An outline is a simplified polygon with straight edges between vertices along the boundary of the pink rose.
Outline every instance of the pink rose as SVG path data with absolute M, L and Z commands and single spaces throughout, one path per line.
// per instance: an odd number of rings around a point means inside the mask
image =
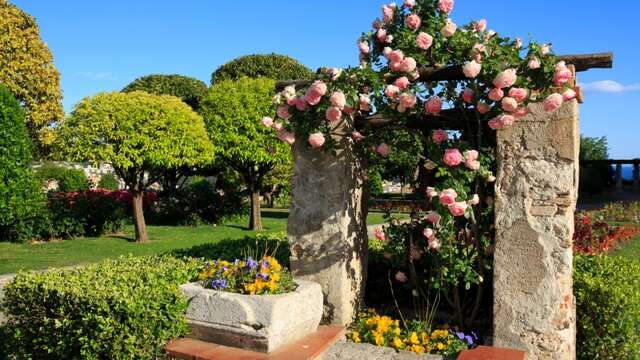
M 563 96 L 557 93 L 555 93 L 550 95 L 543 101 L 544 110 L 548 112 L 553 112 L 560 108 L 563 103 Z
M 464 152 L 464 158 L 468 161 L 472 161 L 477 160 L 479 156 L 479 152 L 476 150 L 468 150 Z
M 273 126 L 274 130 L 278 131 L 278 132 L 282 130 L 283 128 L 283 127 L 282 123 L 279 122 L 275 122 Z
M 384 23 L 388 23 L 392 21 L 393 19 L 395 8 L 394 6 L 388 5 L 383 5 L 382 8 L 383 15 L 383 19 Z
M 479 161 L 475 160 L 466 160 L 465 163 L 465 167 L 471 170 L 476 171 L 480 169 L 481 165 Z
M 376 36 L 378 40 L 378 41 L 383 43 L 386 42 L 387 32 L 385 29 L 382 28 L 378 30 L 377 29 Z
M 454 4 L 454 0 L 439 0 L 439 10 L 443 12 L 448 14 L 453 10 Z
M 308 141 L 312 148 L 317 149 L 321 147 L 325 143 L 325 139 L 324 135 L 320 132 L 316 132 L 318 133 L 313 133 L 309 135 Z
M 478 112 L 483 115 L 487 113 L 491 110 L 491 106 L 487 104 L 482 102 L 478 102 L 476 106 Z
M 514 98 L 517 102 L 522 102 L 526 100 L 528 93 L 527 89 L 521 88 L 511 88 L 508 93 L 510 97 Z
M 465 88 L 462 95 L 463 101 L 470 104 L 471 103 L 473 102 L 474 93 L 472 89 L 468 88 Z
M 430 200 L 434 197 L 438 196 L 439 195 L 437 191 L 432 187 L 427 187 L 426 193 Z
M 426 216 L 426 220 L 432 224 L 437 225 L 438 225 L 441 219 L 441 217 L 437 212 L 433 211 L 429 211 Z
M 385 47 L 383 50 L 383 56 L 388 59 L 390 59 L 391 53 L 392 53 L 392 49 L 389 47 Z
M 521 49 L 523 45 L 523 41 L 522 39 L 518 37 L 518 39 L 517 37 L 514 45 L 516 49 Z
M 430 241 L 429 240 L 428 245 L 430 249 L 435 251 L 439 251 L 441 246 L 440 241 L 439 243 L 438 239 L 434 239 Z
M 370 50 L 369 43 L 366 41 L 359 41 L 358 44 L 359 49 L 362 54 L 369 54 Z
M 427 50 L 432 46 L 433 42 L 433 37 L 427 33 L 423 32 L 420 32 L 417 37 L 416 40 L 416 44 L 418 48 L 425 50 Z
M 554 78 L 554 82 L 556 86 L 561 86 L 565 84 L 570 80 L 573 78 L 573 74 L 571 70 L 567 67 L 564 61 L 561 61 L 556 65 Z
M 495 101 L 499 101 L 504 97 L 504 93 L 502 89 L 498 88 L 495 88 L 491 89 L 488 95 L 489 99 Z
M 406 283 L 408 280 L 407 276 L 403 273 L 404 272 L 399 271 L 395 274 L 395 278 L 398 282 L 402 283 Z
M 266 127 L 270 128 L 272 127 L 274 123 L 272 118 L 268 117 L 263 117 L 261 121 L 262 125 Z
M 453 149 L 447 149 L 445 152 L 443 159 L 444 163 L 448 166 L 453 167 L 458 165 L 463 162 L 463 157 L 460 151 L 456 148 L 451 148 Z
M 404 6 L 408 8 L 413 8 L 411 7 L 415 6 L 415 0 L 405 0 L 404 2 Z
M 456 202 L 447 206 L 451 214 L 452 215 L 456 217 L 464 216 L 466 210 L 468 206 L 467 203 L 463 202 Z
M 353 131 L 351 134 L 351 136 L 356 142 L 360 142 L 365 139 L 365 136 L 361 134 L 361 133 L 357 131 Z
M 486 47 L 484 44 L 478 43 L 473 46 L 472 51 L 479 54 L 481 53 L 485 53 L 486 51 Z
M 332 106 L 333 107 L 328 107 L 325 113 L 326 119 L 331 122 L 336 122 L 342 119 L 342 112 L 339 108 Z
M 501 102 L 503 110 L 510 112 L 514 112 L 518 107 L 518 101 L 515 99 L 511 97 L 504 97 Z
M 429 98 L 425 104 L 425 110 L 427 113 L 434 114 L 438 114 L 441 112 L 443 103 L 441 99 L 440 98 L 436 96 L 431 96 L 433 97 Z
M 400 91 L 400 89 L 395 85 L 387 85 L 387 86 L 385 89 L 385 95 L 390 98 L 395 98 L 398 94 Z
M 533 70 L 538 69 L 541 67 L 541 63 L 539 59 L 537 57 L 533 57 L 528 63 L 528 65 L 529 69 Z
M 417 64 L 416 60 L 414 58 L 410 57 L 405 57 L 401 63 L 400 71 L 405 72 L 412 72 L 416 70 Z
M 434 229 L 426 228 L 423 231 L 423 235 L 426 239 L 430 241 L 434 239 L 435 233 L 433 230 Z
M 405 76 L 402 76 L 395 81 L 395 85 L 401 90 L 403 90 L 407 88 L 410 84 L 410 83 L 409 79 Z
M 510 115 L 512 115 L 516 118 L 520 118 L 525 116 L 529 114 L 530 112 L 530 111 L 527 107 L 521 106 L 520 106 Z
M 416 96 L 412 94 L 408 93 L 402 93 L 399 98 L 400 106 L 404 107 L 406 109 L 412 108 L 416 104 L 417 100 Z
M 317 80 L 308 88 L 306 93 L 309 94 L 317 95 L 318 96 L 322 96 L 326 95 L 327 91 L 327 85 L 323 82 L 319 80 Z
M 337 92 L 333 92 L 330 98 L 330 101 L 332 105 L 342 110 L 345 107 L 346 103 L 346 98 L 343 92 L 341 91 L 335 91 Z
M 388 156 L 390 153 L 390 147 L 385 143 L 381 143 L 381 144 L 377 146 L 376 151 L 380 156 L 384 157 L 388 157 Z
M 511 126 L 515 121 L 515 117 L 511 115 L 503 114 L 493 119 L 488 122 L 489 127 L 495 130 L 502 129 L 508 126 Z
M 374 232 L 375 234 L 375 238 L 380 241 L 385 241 L 385 234 L 382 228 L 376 228 Z
M 377 30 L 381 28 L 382 28 L 382 23 L 380 19 L 378 18 L 376 18 L 372 23 L 372 27 Z
M 562 94 L 564 102 L 565 101 L 569 101 L 575 98 L 576 98 L 577 94 L 576 93 L 573 89 L 568 89 Z
M 441 33 L 444 37 L 448 38 L 452 37 L 455 33 L 457 29 L 457 25 L 452 21 L 448 18 L 445 26 L 441 29 Z
M 456 191 L 452 189 L 449 188 L 444 190 L 439 194 L 439 198 L 440 204 L 444 205 L 446 206 L 454 203 L 458 195 Z
M 468 204 L 474 206 L 479 204 L 480 203 L 480 199 L 478 194 L 474 194 L 471 199 L 467 202 Z
M 314 106 L 320 103 L 322 96 L 320 95 L 316 92 L 307 92 L 304 97 L 307 103 L 310 105 Z
M 307 108 L 307 101 L 305 97 L 303 96 L 299 97 L 298 96 L 295 100 L 295 105 L 297 110 L 300 111 L 305 111 Z
M 486 19 L 482 19 L 477 22 L 476 22 L 474 27 L 477 32 L 483 32 L 485 31 L 487 26 L 487 22 Z
M 515 84 L 517 80 L 517 76 L 516 69 L 506 69 L 497 75 L 493 82 L 496 88 L 500 89 L 510 87 Z
M 550 44 L 546 44 L 542 46 L 541 47 L 541 52 L 543 55 L 547 55 L 551 53 L 551 46 Z
M 338 80 L 343 71 L 341 68 L 330 68 L 328 71 L 328 75 L 330 76 L 330 80 L 333 81 L 334 81 Z
M 359 107 L 361 111 L 363 111 L 368 112 L 372 110 L 370 105 L 371 103 L 370 96 L 367 94 L 360 94 L 359 97 Z
M 288 121 L 291 116 L 289 112 L 289 107 L 287 106 L 279 106 L 277 109 L 277 115 L 281 118 Z
M 414 14 L 410 14 L 412 15 L 407 16 L 405 20 L 406 26 L 410 29 L 414 31 L 418 29 L 420 27 L 421 23 L 421 19 L 418 15 Z
M 462 67 L 464 75 L 468 78 L 476 78 L 480 73 L 482 67 L 479 63 L 474 60 L 472 61 L 464 63 L 466 64 Z
M 404 55 L 402 51 L 400 50 L 392 50 L 389 54 L 388 58 L 390 62 L 395 62 L 399 63 L 403 61 L 404 59 Z
M 295 142 L 295 138 L 294 134 L 284 130 L 280 130 L 277 134 L 278 139 L 289 144 L 289 145 L 293 145 Z
M 447 131 L 441 129 L 437 129 L 432 132 L 432 139 L 435 143 L 439 145 L 448 140 L 448 135 Z

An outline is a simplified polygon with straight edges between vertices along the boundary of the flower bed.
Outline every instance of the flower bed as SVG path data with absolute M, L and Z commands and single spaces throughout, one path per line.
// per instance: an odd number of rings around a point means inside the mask
M 583 254 L 594 255 L 600 253 L 606 253 L 627 243 L 640 233 L 640 227 L 631 225 L 613 226 L 602 220 L 597 220 L 593 221 L 590 215 L 584 214 L 578 214 L 575 219 L 574 244 L 574 252 Z

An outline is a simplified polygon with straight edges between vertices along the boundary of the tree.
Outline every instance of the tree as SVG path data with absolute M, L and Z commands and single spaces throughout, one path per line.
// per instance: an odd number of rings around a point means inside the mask
M 264 78 L 252 79 L 244 77 L 237 81 L 227 80 L 218 83 L 210 89 L 208 97 L 204 100 L 201 111 L 206 123 L 211 140 L 215 145 L 215 156 L 237 171 L 241 176 L 251 196 L 251 212 L 249 229 L 262 230 L 260 211 L 260 193 L 265 175 L 276 166 L 291 161 L 291 152 L 289 146 L 277 140 L 272 130 L 260 125 L 260 118 L 265 114 L 272 111 L 271 99 L 275 92 L 274 88 L 275 84 L 274 80 Z
M 53 63 L 52 55 L 47 46 L 42 40 L 35 19 L 5 0 L 0 0 L 0 65 L 0 80 L 25 108 L 25 119 L 29 133 L 33 140 L 36 152 L 42 152 L 43 148 L 51 144 L 53 140 L 49 126 L 64 116 L 61 101 L 60 76 Z
M 271 53 L 273 54 L 258 54 L 243 56 L 233 60 L 221 66 L 213 72 L 211 79 L 211 86 L 225 80 L 237 80 L 244 76 L 251 78 L 265 77 L 275 80 L 311 79 L 315 76 L 311 70 L 292 58 L 287 56 Z
M 580 160 L 606 160 L 609 158 L 608 149 L 608 142 L 606 136 L 600 137 L 589 137 L 581 136 L 580 147 Z
M 190 106 L 197 112 L 200 107 L 200 102 L 207 94 L 208 87 L 205 83 L 197 79 L 180 75 L 162 75 L 154 74 L 141 77 L 128 84 L 122 91 L 124 92 L 141 91 L 156 95 L 171 95 L 179 98 Z
M 22 240 L 29 234 L 25 234 L 25 223 L 32 217 L 43 202 L 43 195 L 32 173 L 30 166 L 32 160 L 31 143 L 24 120 L 24 113 L 19 103 L 5 87 L 0 86 L 0 240 Z
M 63 121 L 57 130 L 59 139 L 57 154 L 71 161 L 109 162 L 132 193 L 136 238 L 138 242 L 148 241 L 143 211 L 143 195 L 148 186 L 154 183 L 163 169 L 184 166 L 195 166 L 212 161 L 213 151 L 202 118 L 178 98 L 166 95 L 161 96 L 140 92 L 129 93 L 102 93 L 90 98 L 86 98 L 77 105 L 69 118 Z

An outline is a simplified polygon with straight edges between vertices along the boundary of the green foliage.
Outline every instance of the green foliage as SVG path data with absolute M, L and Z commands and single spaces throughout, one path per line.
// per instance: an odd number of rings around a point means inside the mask
M 277 80 L 311 79 L 314 75 L 312 71 L 294 59 L 287 56 L 275 54 L 257 54 L 239 57 L 221 66 L 213 72 L 211 79 L 212 86 L 224 80 L 238 80 L 243 77 L 255 78 L 264 77 Z
M 179 98 L 190 106 L 195 110 L 199 110 L 201 100 L 207 95 L 207 85 L 203 82 L 194 78 L 180 75 L 159 75 L 155 74 L 141 77 L 128 84 L 122 91 L 124 92 L 141 91 L 156 95 L 171 95 Z
M 581 136 L 580 141 L 580 160 L 605 160 L 609 159 L 608 148 L 608 141 L 606 136 L 600 137 L 591 137 Z
M 0 86 L 0 241 L 22 241 L 27 240 L 32 236 L 31 232 L 32 226 L 31 220 L 35 214 L 39 212 L 44 202 L 44 197 L 30 168 L 32 158 L 31 143 L 25 124 L 23 111 L 19 103 L 9 92 L 6 88 Z
M 373 198 L 377 197 L 383 194 L 384 190 L 383 188 L 382 177 L 380 172 L 374 170 L 369 172 L 366 184 L 370 197 Z
M 43 185 L 50 180 L 56 180 L 58 183 L 58 191 L 63 192 L 77 192 L 84 191 L 89 189 L 89 182 L 83 170 L 79 169 L 68 168 L 63 166 L 59 166 L 51 162 L 45 162 L 42 166 L 38 167 L 35 172 L 42 185 Z
M 577 256 L 575 260 L 574 279 L 574 293 L 576 297 L 577 313 L 577 351 L 578 359 L 584 360 L 601 359 L 639 359 L 640 349 L 640 263 L 636 260 L 616 257 L 598 256 Z
M 7 1 L 0 0 L 0 50 L 0 83 L 4 84 L 9 90 L 25 107 L 26 123 L 31 136 L 37 149 L 42 145 L 50 145 L 52 138 L 48 126 L 64 116 L 61 100 L 60 75 L 54 65 L 52 55 L 47 46 L 40 37 L 39 29 L 35 19 Z
M 583 161 L 598 160 L 604 160 L 609 159 L 608 148 L 608 142 L 606 137 L 589 137 L 581 136 L 580 149 L 580 179 L 579 189 L 581 193 L 595 194 L 604 190 L 607 185 L 613 181 L 613 172 L 611 166 L 607 164 L 584 164 Z
M 196 262 L 164 256 L 162 257 L 122 258 L 91 265 L 75 270 L 55 270 L 43 273 L 22 273 L 6 286 L 2 310 L 7 315 L 6 342 L 17 358 L 58 359 L 156 359 L 162 356 L 164 344 L 171 339 L 187 334 L 188 329 L 184 315 L 186 304 L 177 286 L 189 281 L 197 274 Z
M 118 190 L 119 188 L 119 182 L 116 176 L 110 173 L 109 173 L 102 175 L 102 176 L 98 184 L 98 188 L 102 189 L 111 190 Z

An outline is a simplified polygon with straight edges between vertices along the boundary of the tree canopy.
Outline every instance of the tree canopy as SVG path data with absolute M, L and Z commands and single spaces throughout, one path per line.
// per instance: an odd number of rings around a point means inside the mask
M 0 0 L 0 50 L 0 80 L 25 108 L 25 119 L 30 134 L 37 148 L 51 144 L 53 140 L 49 126 L 64 116 L 63 108 L 61 103 L 60 76 L 53 63 L 53 57 L 45 42 L 40 37 L 40 33 L 35 19 L 5 0 Z
M 608 142 L 606 136 L 600 137 L 591 137 L 581 136 L 580 149 L 580 160 L 605 160 L 609 158 L 608 149 Z
M 226 80 L 237 80 L 244 76 L 252 78 L 264 77 L 277 80 L 311 79 L 315 76 L 311 70 L 294 59 L 286 55 L 273 54 L 256 54 L 243 56 L 235 59 L 221 66 L 213 72 L 211 79 L 211 85 L 215 85 L 219 82 Z
M 200 109 L 200 102 L 207 94 L 208 87 L 205 83 L 197 79 L 180 75 L 169 75 L 153 74 L 138 78 L 129 84 L 122 90 L 123 92 L 142 91 L 156 95 L 169 95 L 176 96 L 196 110 Z

